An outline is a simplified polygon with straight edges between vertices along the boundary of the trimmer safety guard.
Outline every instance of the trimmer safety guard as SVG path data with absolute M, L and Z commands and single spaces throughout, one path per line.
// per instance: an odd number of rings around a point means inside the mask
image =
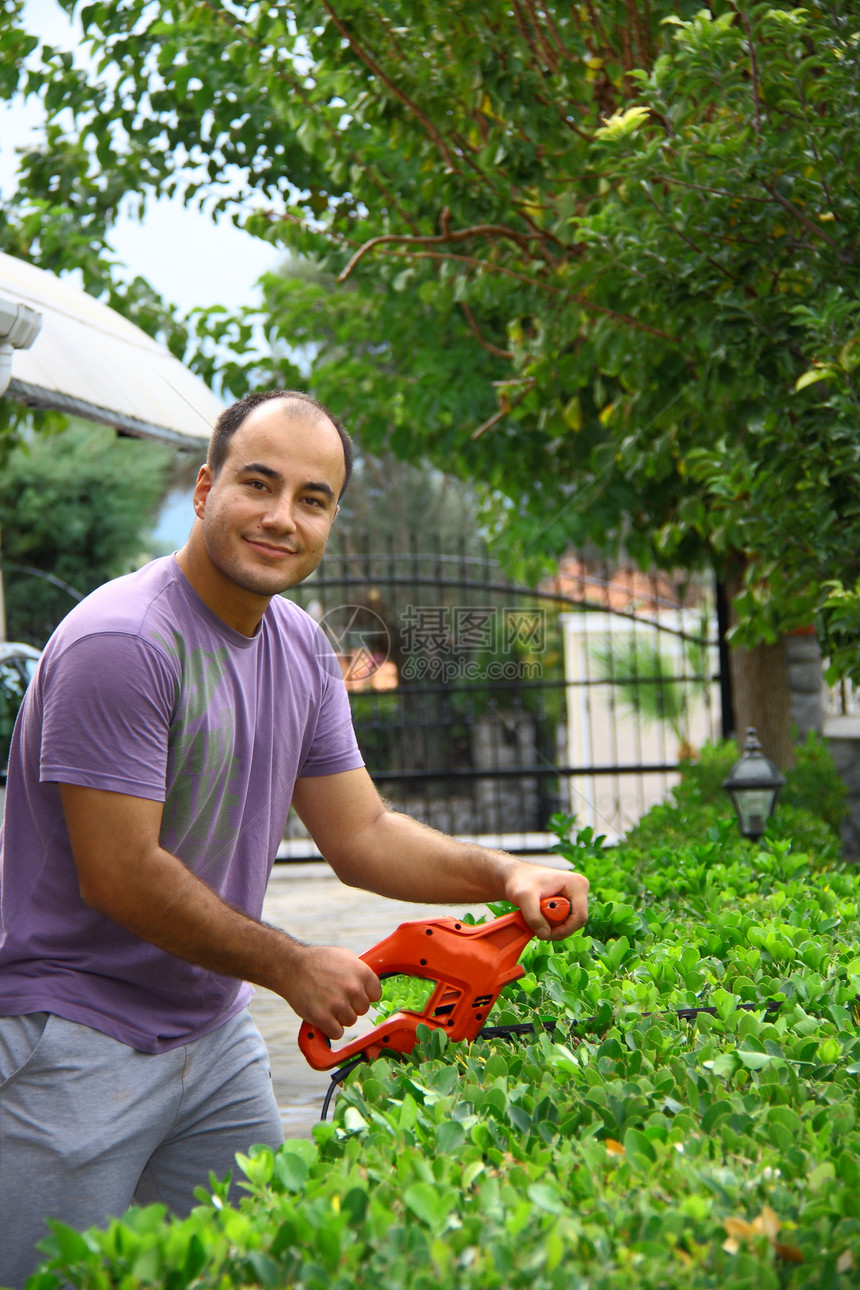
M 299 1032 L 298 1046 L 313 1069 L 322 1071 L 334 1068 L 361 1054 L 371 1061 L 385 1052 L 408 1054 L 417 1042 L 418 1026 L 444 1030 L 453 1041 L 475 1039 L 503 986 L 525 974 L 518 959 L 533 934 L 519 909 L 483 925 L 469 925 L 450 917 L 406 922 L 360 957 L 378 976 L 409 975 L 437 983 L 422 1011 L 399 1011 L 362 1036 L 336 1050 L 320 1030 L 304 1021 Z M 559 925 L 569 917 L 570 902 L 563 896 L 542 899 L 541 912 L 549 924 Z

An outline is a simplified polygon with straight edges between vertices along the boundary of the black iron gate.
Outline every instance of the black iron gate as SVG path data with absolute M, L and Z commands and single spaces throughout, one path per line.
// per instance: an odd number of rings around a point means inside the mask
M 509 582 L 489 556 L 416 549 L 406 552 L 329 553 L 313 577 L 290 594 L 323 625 L 340 659 L 358 736 L 369 771 L 391 805 L 443 831 L 523 851 L 546 849 L 550 815 L 563 809 L 610 838 L 624 831 L 653 802 L 665 796 L 682 756 L 719 735 L 719 681 L 711 596 L 707 584 L 602 567 L 571 557 L 552 581 L 535 590 Z M 300 822 L 293 821 L 285 855 L 304 855 Z

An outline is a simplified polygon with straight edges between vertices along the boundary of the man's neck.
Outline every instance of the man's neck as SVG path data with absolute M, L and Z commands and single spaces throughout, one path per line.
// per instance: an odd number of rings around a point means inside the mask
M 193 534 L 176 555 L 177 564 L 194 591 L 206 605 L 226 626 L 249 638 L 255 636 L 272 597 L 242 591 L 215 569 L 198 547 Z

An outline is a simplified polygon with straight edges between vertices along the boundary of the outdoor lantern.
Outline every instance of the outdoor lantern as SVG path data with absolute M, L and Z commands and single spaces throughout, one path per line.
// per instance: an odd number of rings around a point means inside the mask
M 773 812 L 780 789 L 786 782 L 774 764 L 763 754 L 754 728 L 748 728 L 746 748 L 722 786 L 729 793 L 739 820 L 740 831 L 743 836 L 755 840 L 762 836 L 769 818 Z

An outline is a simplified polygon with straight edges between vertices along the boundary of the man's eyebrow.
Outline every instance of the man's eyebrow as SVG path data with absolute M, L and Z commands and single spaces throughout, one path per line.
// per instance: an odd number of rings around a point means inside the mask
M 332 500 L 336 500 L 336 496 L 334 491 L 329 484 L 323 481 L 310 481 L 304 485 L 306 490 L 320 493 Z
M 251 473 L 258 474 L 282 486 L 285 480 L 281 473 L 262 463 L 246 462 L 240 468 L 239 474 Z M 303 488 L 308 491 L 318 492 L 331 500 L 336 500 L 336 493 L 326 481 L 310 481 L 304 483 Z
M 284 482 L 282 474 L 274 469 L 261 463 L 248 462 L 243 461 L 237 470 L 239 474 L 251 473 L 258 474 L 273 481 L 281 484 Z

